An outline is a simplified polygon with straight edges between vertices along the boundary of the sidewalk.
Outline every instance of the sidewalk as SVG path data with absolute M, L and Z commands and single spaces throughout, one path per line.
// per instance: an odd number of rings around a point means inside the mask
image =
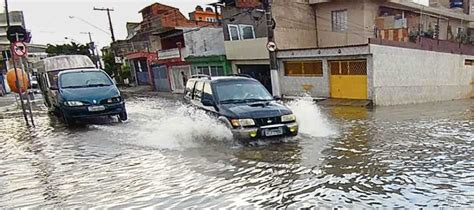
M 15 96 L 13 93 L 10 93 L 3 96 L 0 96 L 0 110 L 9 109 L 12 107 L 16 107 L 16 103 Z
M 125 98 L 134 97 L 157 97 L 169 99 L 174 100 L 179 100 L 183 99 L 183 94 L 178 93 L 160 92 L 153 91 L 151 87 L 149 86 L 137 86 L 135 87 L 119 87 L 120 90 L 122 94 Z

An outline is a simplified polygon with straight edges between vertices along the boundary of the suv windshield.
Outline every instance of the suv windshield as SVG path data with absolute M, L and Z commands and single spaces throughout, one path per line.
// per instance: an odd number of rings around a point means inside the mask
M 217 83 L 215 87 L 215 93 L 220 103 L 243 103 L 247 102 L 268 101 L 273 100 L 272 96 L 269 93 L 264 86 L 257 82 L 249 81 L 240 81 L 238 82 L 233 82 Z
M 81 72 L 74 72 L 62 74 L 60 76 L 60 80 L 61 88 L 79 88 L 90 87 L 109 86 L 113 84 L 112 82 L 106 74 L 102 72 L 98 71 L 85 71 Z

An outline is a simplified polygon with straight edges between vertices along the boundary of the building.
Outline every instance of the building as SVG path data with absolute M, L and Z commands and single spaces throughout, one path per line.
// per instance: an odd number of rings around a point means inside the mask
M 278 48 L 278 58 L 279 78 L 272 78 L 274 89 L 282 91 L 274 94 L 289 96 L 307 93 L 315 97 L 372 100 L 376 105 L 391 105 L 468 98 L 473 94 L 474 75 L 473 68 L 474 55 L 472 43 L 474 16 L 468 14 L 470 10 L 453 7 L 437 6 L 432 2 L 430 7 L 404 0 L 361 0 L 357 1 L 329 0 L 310 0 L 306 2 L 297 0 L 275 0 L 273 4 L 273 17 L 275 21 L 275 37 Z M 225 22 L 226 34 L 226 48 L 227 56 L 236 72 L 247 73 L 249 67 L 251 72 L 268 72 L 268 53 L 265 49 L 266 38 L 265 29 L 259 23 L 261 19 L 258 13 L 261 8 L 258 1 L 228 0 L 222 13 L 224 18 L 238 16 Z
M 272 91 L 272 79 L 270 74 L 269 59 L 269 54 L 266 47 L 267 43 L 267 31 L 265 15 L 260 0 L 221 0 L 226 5 L 222 9 L 226 56 L 231 63 L 234 73 L 240 73 L 247 74 L 258 80 L 270 91 Z M 314 20 L 313 9 L 302 1 L 292 0 L 285 1 L 281 0 L 273 0 L 273 14 L 277 24 L 275 28 L 275 36 L 278 49 L 284 49 L 308 47 L 316 47 L 316 27 Z
M 212 23 L 201 21 L 187 19 L 177 8 L 158 3 L 154 3 L 146 7 L 139 11 L 142 15 L 142 20 L 139 24 L 135 23 L 127 23 L 128 37 L 124 40 L 120 40 L 112 44 L 112 49 L 128 63 L 131 67 L 133 82 L 137 85 L 151 85 L 156 88 L 159 78 L 153 74 L 152 65 L 155 65 L 158 58 L 159 51 L 172 49 L 177 47 L 176 44 L 168 44 L 173 40 L 163 39 L 159 36 L 167 36 L 172 33 L 179 31 L 183 28 L 189 28 L 209 26 L 213 26 L 218 23 Z
M 222 76 L 230 74 L 232 71 L 230 65 L 227 61 L 225 54 L 224 46 L 223 31 L 221 27 L 201 27 L 199 28 L 175 28 L 175 30 L 157 34 L 161 39 L 162 49 L 158 51 L 158 57 L 153 66 L 153 70 L 155 77 L 155 83 L 157 91 L 168 92 L 183 92 L 185 85 L 183 81 L 182 72 L 188 76 L 199 74 L 206 74 L 212 76 Z
M 206 7 L 205 11 L 201 6 L 196 6 L 195 11 L 189 13 L 190 20 L 195 21 L 214 22 L 218 22 L 219 19 L 222 19 L 222 16 L 218 13 L 217 8 L 215 12 L 214 9 L 210 7 Z
M 10 49 L 10 43 L 7 37 L 7 31 L 8 27 L 5 13 L 1 13 L 0 16 L 0 50 L 5 50 Z M 22 11 L 11 11 L 9 12 L 10 26 L 21 26 L 25 28 L 25 23 Z

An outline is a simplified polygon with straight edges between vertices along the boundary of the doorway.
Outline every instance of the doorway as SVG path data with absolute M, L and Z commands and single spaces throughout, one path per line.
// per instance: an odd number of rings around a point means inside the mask
M 330 80 L 330 92 L 331 98 L 352 99 L 364 99 L 364 100 L 368 98 L 367 75 L 367 60 L 341 60 L 339 61 L 330 61 L 329 66 L 331 71 Z
M 246 74 L 257 80 L 271 93 L 272 93 L 272 87 L 270 69 L 269 65 L 237 65 L 237 69 L 238 68 L 240 73 L 242 74 Z

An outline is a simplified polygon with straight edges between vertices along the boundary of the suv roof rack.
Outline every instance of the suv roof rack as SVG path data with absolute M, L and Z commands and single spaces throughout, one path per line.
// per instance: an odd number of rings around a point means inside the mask
M 191 78 L 198 78 L 198 79 L 202 78 L 206 78 L 210 80 L 211 78 L 211 76 L 203 74 L 197 74 L 195 75 L 191 75 Z
M 240 74 L 232 74 L 229 76 L 236 76 L 241 77 L 252 78 L 250 75 L 246 74 L 242 74 L 238 73 Z

